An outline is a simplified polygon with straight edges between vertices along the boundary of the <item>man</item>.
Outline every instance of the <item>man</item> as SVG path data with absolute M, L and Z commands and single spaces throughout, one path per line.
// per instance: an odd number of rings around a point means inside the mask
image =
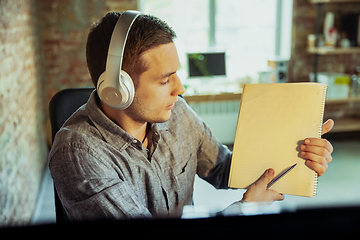
M 166 23 L 157 18 L 147 15 L 139 15 L 130 30 L 124 53 L 123 68 L 132 78 L 135 88 L 134 100 L 128 108 L 121 110 L 112 108 L 101 102 L 95 90 L 86 105 L 81 108 L 66 122 L 55 138 L 49 157 L 49 166 L 60 198 L 70 219 L 79 220 L 112 218 L 116 219 L 146 217 L 180 217 L 184 206 L 192 203 L 194 177 L 195 173 L 217 188 L 227 188 L 232 153 L 213 136 L 211 131 L 179 96 L 185 91 L 177 74 L 179 60 L 174 42 L 175 34 Z M 108 13 L 99 23 L 94 26 L 89 34 L 86 49 L 88 65 L 93 83 L 97 86 L 98 77 L 105 71 L 106 61 L 111 34 L 121 13 Z M 331 158 L 332 146 L 326 139 L 306 139 L 301 149 L 303 157 L 307 159 L 306 164 L 320 175 L 324 173 Z M 268 169 L 257 182 L 252 185 L 245 193 L 242 200 L 234 205 L 240 205 L 245 201 L 275 201 L 284 199 L 283 195 L 266 187 L 275 175 L 273 169 Z M 323 126 L 324 133 L 332 128 L 333 120 Z

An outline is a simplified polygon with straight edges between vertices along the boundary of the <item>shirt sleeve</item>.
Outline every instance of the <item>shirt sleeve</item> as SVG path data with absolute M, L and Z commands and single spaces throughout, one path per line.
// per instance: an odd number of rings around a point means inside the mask
M 148 218 L 152 216 L 145 204 L 140 201 L 121 173 L 116 171 L 109 163 L 94 155 L 87 149 L 82 147 L 66 146 L 55 152 L 49 159 L 49 167 L 60 199 L 68 215 L 70 220 L 118 219 L 131 218 Z
M 250 203 L 245 202 L 247 201 L 240 200 L 242 201 L 237 201 L 233 203 L 226 208 L 219 212 L 218 214 L 222 216 L 234 216 L 245 215 L 245 213 L 251 214 L 254 210 L 258 209 L 259 206 L 266 206 L 266 204 Z
M 197 154 L 198 158 L 198 175 L 218 189 L 228 189 L 228 183 L 232 153 L 225 145 L 221 144 L 217 138 L 213 135 L 210 128 L 203 122 L 203 134 L 202 138 L 200 142 L 199 149 Z
M 189 121 L 184 125 L 192 126 L 191 130 L 188 130 L 190 135 L 192 133 L 193 144 L 197 146 L 197 175 L 211 184 L 218 189 L 228 189 L 228 181 L 229 177 L 231 160 L 232 156 L 232 152 L 216 138 L 213 134 L 211 130 L 193 110 L 186 104 L 183 104 L 186 121 Z

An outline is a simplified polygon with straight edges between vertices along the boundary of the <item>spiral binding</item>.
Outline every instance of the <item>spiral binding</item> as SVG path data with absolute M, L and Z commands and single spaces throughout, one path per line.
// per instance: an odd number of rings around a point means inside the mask
M 316 174 L 315 172 L 314 184 L 313 197 L 315 197 L 317 193 L 318 178 L 317 172 Z
M 324 87 L 323 92 L 324 90 L 323 98 L 321 106 L 321 111 L 319 125 L 319 136 L 317 137 L 321 138 L 322 127 L 324 114 L 324 109 L 325 105 L 326 97 L 327 86 L 325 84 Z
M 319 127 L 319 136 L 317 137 L 321 138 L 322 127 L 324 114 L 324 109 L 325 105 L 326 97 L 327 86 L 325 84 L 323 90 L 324 91 L 323 98 L 321 106 L 320 122 Z M 317 191 L 318 179 L 318 175 L 315 171 L 314 186 L 313 196 L 316 196 Z

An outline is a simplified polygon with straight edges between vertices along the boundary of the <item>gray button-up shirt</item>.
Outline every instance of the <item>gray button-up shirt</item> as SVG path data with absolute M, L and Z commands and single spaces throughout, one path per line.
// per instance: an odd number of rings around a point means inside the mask
M 186 103 L 182 98 L 176 103 L 169 120 L 163 123 L 156 123 L 151 125 L 152 141 L 150 149 L 143 148 L 141 141 L 126 132 L 106 116 L 99 107 L 99 99 L 95 90 L 90 97 L 89 101 L 83 106 L 68 120 L 57 134 L 49 155 L 49 166 L 57 191 L 70 219 L 81 220 L 112 218 L 116 219 L 142 217 L 180 217 L 184 206 L 192 203 L 194 179 L 196 173 L 217 188 L 227 188 L 232 153 L 213 136 L 210 129 L 206 125 Z

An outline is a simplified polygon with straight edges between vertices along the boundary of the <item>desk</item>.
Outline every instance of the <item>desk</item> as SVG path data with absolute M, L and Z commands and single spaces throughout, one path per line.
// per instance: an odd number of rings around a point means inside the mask
M 331 132 L 335 133 L 336 132 L 341 132 L 360 131 L 360 97 L 355 98 L 339 99 L 330 99 L 326 101 L 324 117 L 326 118 L 330 118 L 334 119 L 335 123 L 334 127 Z
M 360 97 L 355 98 L 341 99 L 332 99 L 326 100 L 324 116 L 325 119 L 332 118 L 335 122 L 335 126 L 331 132 L 341 132 L 360 131 Z M 185 100 L 189 103 L 190 106 L 194 106 L 194 104 L 208 103 L 223 102 L 240 102 L 241 97 L 241 93 L 220 93 L 218 94 L 192 95 L 184 96 Z M 235 131 L 234 126 L 234 121 L 229 125 L 233 128 L 229 131 Z M 237 120 L 237 114 L 233 113 L 231 117 L 233 117 Z M 214 129 L 216 128 L 213 123 L 210 123 Z M 227 143 L 230 138 L 226 138 Z
M 185 100 L 189 103 L 190 102 L 202 102 L 221 101 L 240 101 L 241 97 L 241 93 L 221 93 L 219 94 L 215 94 L 197 95 L 192 95 L 184 96 Z
M 128 234 L 132 234 L 138 238 L 149 238 L 149 236 L 154 239 L 175 238 L 177 234 L 182 234 L 184 238 L 197 239 L 234 239 L 239 237 L 253 239 L 261 238 L 292 239 L 311 239 L 315 238 L 330 239 L 339 239 L 356 238 L 360 222 L 359 218 L 360 212 L 360 206 L 348 207 L 301 209 L 296 210 L 292 212 L 284 212 L 276 214 L 248 216 L 218 217 L 191 219 L 171 219 L 167 218 L 159 219 L 141 219 L 105 221 L 74 222 L 66 224 L 53 224 L 33 226 L 7 227 L 0 228 L 0 232 L 5 236 L 21 237 L 26 236 L 38 237 L 39 233 L 52 232 L 60 238 L 67 238 L 70 231 L 77 238 L 91 238 L 98 232 L 121 235 Z

